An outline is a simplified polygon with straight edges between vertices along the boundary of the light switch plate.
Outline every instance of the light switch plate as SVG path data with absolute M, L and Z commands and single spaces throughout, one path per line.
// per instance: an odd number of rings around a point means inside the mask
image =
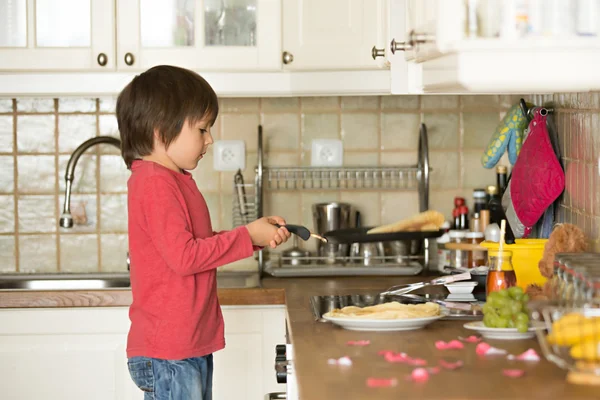
M 241 140 L 220 140 L 214 142 L 213 166 L 215 171 L 237 171 L 238 169 L 245 170 L 245 142 Z
M 311 156 L 311 166 L 324 167 L 339 167 L 343 165 L 343 144 L 341 140 L 329 139 L 312 139 Z

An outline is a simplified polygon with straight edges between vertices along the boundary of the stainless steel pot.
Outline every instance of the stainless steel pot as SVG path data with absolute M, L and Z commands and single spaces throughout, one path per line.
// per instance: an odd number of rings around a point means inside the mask
M 345 203 L 331 202 L 329 203 L 317 203 L 312 206 L 314 226 L 314 231 L 321 235 L 327 232 L 340 229 L 352 228 L 352 205 Z M 349 245 L 345 244 L 317 243 L 317 252 L 319 256 L 326 257 L 326 264 L 332 264 L 336 263 L 336 257 L 347 256 L 349 251 Z

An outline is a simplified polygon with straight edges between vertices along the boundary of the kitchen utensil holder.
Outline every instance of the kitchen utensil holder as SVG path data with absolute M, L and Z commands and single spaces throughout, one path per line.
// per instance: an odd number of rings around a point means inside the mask
M 259 218 L 263 217 L 264 197 L 264 190 L 289 191 L 299 190 L 306 191 L 340 190 L 381 191 L 418 191 L 420 213 L 429 209 L 429 175 L 430 171 L 427 129 L 425 124 L 421 124 L 419 134 L 417 165 L 365 167 L 367 166 L 320 167 L 281 167 L 264 165 L 262 125 L 258 127 L 257 165 L 255 169 L 254 183 L 234 183 L 233 191 L 232 222 L 234 227 L 240 226 Z M 259 271 L 262 276 L 265 264 L 265 251 L 261 250 L 258 255 Z M 243 186 L 245 196 L 237 196 L 239 185 Z M 417 258 L 424 258 L 421 256 L 407 256 L 407 260 Z M 312 261 L 321 261 L 316 257 L 307 257 Z M 389 260 L 398 259 L 398 256 L 390 256 Z M 353 260 L 339 260 L 345 263 Z M 245 207 L 241 206 L 241 201 L 245 202 Z M 351 257 L 341 257 L 346 259 Z

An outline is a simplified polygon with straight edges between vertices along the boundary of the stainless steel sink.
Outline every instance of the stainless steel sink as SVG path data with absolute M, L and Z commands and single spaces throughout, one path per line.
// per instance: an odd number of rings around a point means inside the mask
M 130 288 L 130 281 L 128 273 L 99 273 L 91 274 L 58 273 L 56 274 L 0 274 L 0 289 L 48 290 L 87 290 L 125 288 Z

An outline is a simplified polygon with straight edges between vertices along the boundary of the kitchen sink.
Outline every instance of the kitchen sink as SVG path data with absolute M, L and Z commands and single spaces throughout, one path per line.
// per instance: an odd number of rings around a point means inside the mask
M 58 273 L 56 274 L 0 274 L 0 289 L 44 290 L 88 290 L 105 289 L 126 288 L 130 287 L 129 273 L 94 273 L 84 274 L 80 273 L 76 274 L 72 273 Z

